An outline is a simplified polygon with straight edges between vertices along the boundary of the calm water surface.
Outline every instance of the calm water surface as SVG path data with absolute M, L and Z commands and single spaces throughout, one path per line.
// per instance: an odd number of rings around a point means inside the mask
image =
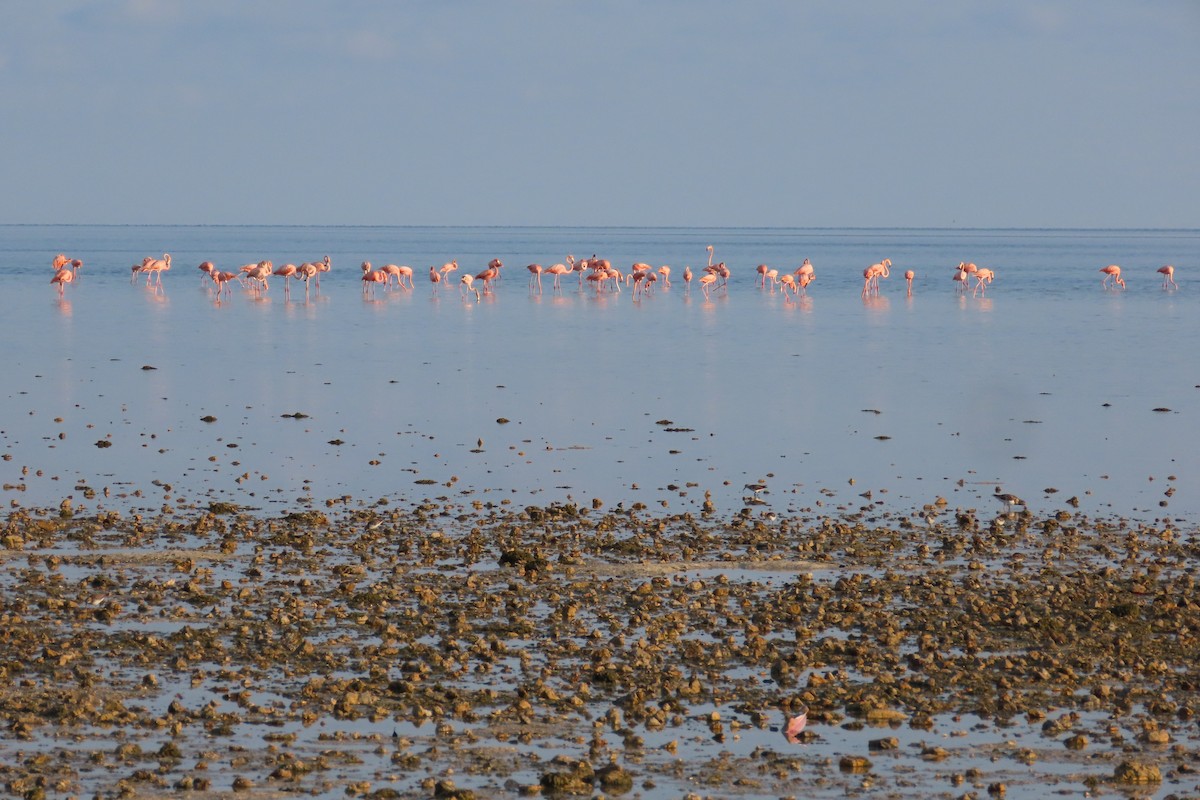
M 276 513 L 339 495 L 406 503 L 431 496 L 543 504 L 571 499 L 694 511 L 708 490 L 720 510 L 742 508 L 745 483 L 765 482 L 766 510 L 813 514 L 872 505 L 882 511 L 908 514 L 941 495 L 954 505 L 996 512 L 995 487 L 1020 495 L 1037 512 L 1053 511 L 1075 496 L 1086 511 L 1150 520 L 1167 516 L 1194 522 L 1200 509 L 1200 464 L 1194 431 L 1200 415 L 1200 367 L 1189 345 L 1200 337 L 1200 301 L 1191 272 L 1200 248 L 1200 231 L 199 227 L 0 226 L 0 305 L 9 330 L 0 395 L 0 471 L 5 499 L 28 505 L 127 506 L 161 499 L 154 480 L 171 486 L 176 499 L 223 498 Z M 530 293 L 524 264 L 561 262 L 568 253 L 603 256 L 626 270 L 635 260 L 672 266 L 675 283 L 636 301 L 631 291 L 600 295 L 567 278 L 561 292 Z M 227 271 L 264 258 L 280 264 L 315 260 L 333 257 L 319 295 L 295 284 L 288 300 L 278 280 L 262 298 L 236 286 L 232 298 L 217 302 L 195 266 L 208 259 Z M 494 295 L 463 301 L 453 283 L 433 293 L 427 267 L 452 260 L 477 273 L 495 256 L 507 265 Z M 818 270 L 808 297 L 794 303 L 755 285 L 757 263 L 791 271 L 807 256 Z M 363 260 L 412 265 L 417 289 L 363 296 L 358 278 Z M 704 267 L 709 243 L 734 272 L 729 286 L 708 299 L 679 280 L 684 266 Z M 985 297 L 959 296 L 950 276 L 963 259 L 997 271 Z M 167 252 L 173 255 L 162 293 L 130 282 L 130 264 Z M 48 281 L 58 251 L 85 261 L 78 281 L 61 300 Z M 877 298 L 860 298 L 862 269 L 890 257 L 894 271 Z M 1129 290 L 1102 291 L 1099 267 L 1122 264 Z M 1163 292 L 1157 266 L 1175 264 L 1179 291 Z M 80 486 L 145 497 L 83 500 Z M 906 297 L 902 272 L 917 271 L 913 297 Z

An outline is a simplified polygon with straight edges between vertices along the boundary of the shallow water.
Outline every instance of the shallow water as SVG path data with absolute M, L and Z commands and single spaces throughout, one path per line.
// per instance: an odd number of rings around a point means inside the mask
M 709 491 L 719 511 L 741 508 L 750 482 L 766 483 L 757 512 L 801 513 L 865 507 L 905 514 L 939 497 L 990 514 L 1002 509 L 990 496 L 998 486 L 1044 513 L 1076 497 L 1085 511 L 1138 518 L 1197 518 L 1200 462 L 1189 432 L 1200 411 L 1200 376 L 1186 346 L 1200 331 L 1187 265 L 1200 244 L 1200 231 L 158 227 L 4 226 L 0 238 L 0 303 L 11 334 L 3 356 L 0 445 L 4 497 L 28 505 L 55 505 L 69 496 L 78 508 L 161 505 L 153 480 L 170 485 L 173 502 L 219 497 L 274 513 L 333 497 L 403 502 L 441 495 L 541 505 L 568 499 L 695 510 Z M 602 255 L 623 268 L 635 261 L 672 265 L 674 284 L 635 301 L 632 291 L 600 296 L 568 277 L 561 290 L 530 294 L 524 264 L 561 262 L 567 253 Z M 227 270 L 261 259 L 297 263 L 332 256 L 320 293 L 275 282 L 262 298 L 236 286 L 232 298 L 217 303 L 195 267 L 206 259 Z M 492 295 L 462 300 L 454 283 L 433 294 L 427 268 L 454 259 L 476 273 L 494 256 L 505 260 L 505 276 Z M 754 284 L 758 262 L 791 271 L 807 256 L 818 270 L 808 297 L 793 303 Z M 362 295 L 358 264 L 411 264 L 417 289 Z M 709 243 L 734 272 L 729 286 L 707 298 L 678 279 L 686 263 L 699 273 Z M 951 274 L 962 259 L 997 271 L 985 297 L 958 296 Z M 174 257 L 161 291 L 129 282 L 131 264 L 166 251 Z M 48 282 L 57 251 L 86 264 L 62 301 Z M 887 256 L 894 264 L 878 298 L 860 298 L 862 268 Z M 1122 263 L 1129 290 L 1104 292 L 1098 267 Z M 1156 267 L 1174 262 L 1181 289 L 1165 293 Z M 75 487 L 109 488 L 115 497 L 88 499 Z M 917 271 L 913 297 L 906 297 L 902 272 Z

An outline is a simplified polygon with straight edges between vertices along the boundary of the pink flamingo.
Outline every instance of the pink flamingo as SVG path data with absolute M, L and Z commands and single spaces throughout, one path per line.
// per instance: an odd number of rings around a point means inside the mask
M 907 286 L 907 295 L 911 297 L 912 293 L 913 281 L 915 277 L 915 271 L 911 269 L 905 271 L 904 275 Z
M 1157 269 L 1157 272 L 1163 275 L 1164 277 L 1162 288 L 1165 290 L 1169 288 L 1178 289 L 1178 286 L 1173 277 L 1175 269 L 1172 265 L 1166 265 Z
M 429 278 L 432 285 L 434 294 L 438 293 L 439 286 L 442 280 L 442 275 L 435 267 L 431 266 L 429 268 Z
M 760 288 L 765 288 L 766 284 L 766 276 L 770 269 L 768 265 L 764 263 L 765 264 L 759 264 L 756 268 L 756 272 L 759 277 L 758 284 Z
M 297 267 L 293 264 L 288 263 L 273 271 L 272 275 L 282 277 L 284 281 L 284 290 L 285 298 L 290 298 L 290 279 L 299 279 Z
M 491 282 L 497 278 L 499 274 L 499 268 L 490 265 L 489 268 L 474 276 L 474 279 L 483 282 L 484 287 L 483 294 L 491 294 Z
M 57 284 L 60 297 L 64 296 L 64 291 L 65 285 L 73 281 L 75 276 L 73 271 L 68 267 L 62 267 L 56 271 L 50 282 L 51 285 Z
M 885 258 L 883 261 L 872 265 L 864 271 L 864 285 L 862 294 L 865 298 L 868 294 L 878 294 L 879 290 L 879 282 L 880 278 L 888 278 L 890 275 L 891 260 Z
M 404 265 L 386 264 L 381 269 L 388 277 L 390 283 L 390 278 L 395 278 L 397 285 L 401 288 L 415 289 L 415 285 L 413 279 L 413 271 L 411 267 Z M 407 279 L 407 287 L 404 285 Z
M 211 278 L 216 285 L 219 299 L 223 292 L 231 295 L 231 288 L 228 284 L 237 278 L 237 274 L 232 272 L 225 272 L 214 269 L 210 274 Z
M 539 264 L 530 264 L 526 267 L 530 274 L 529 283 L 529 288 L 531 292 L 536 285 L 539 295 L 542 291 L 541 276 L 543 272 L 543 267 Z
M 986 268 L 977 268 L 974 275 L 977 282 L 972 294 L 973 298 L 977 291 L 985 295 L 985 283 L 990 284 L 994 277 L 994 271 Z
M 717 282 L 717 275 L 714 273 L 707 273 L 699 278 L 699 284 L 704 294 L 706 299 L 710 299 L 710 294 L 709 294 L 711 286 Z
M 476 297 L 477 303 L 480 299 L 480 293 L 478 289 L 473 287 L 473 283 L 476 277 L 468 273 L 463 275 L 460 280 L 460 294 L 465 298 L 466 292 L 473 291 Z
M 1098 270 L 1105 275 L 1102 281 L 1102 287 L 1106 289 L 1114 288 L 1118 285 L 1123 289 L 1127 287 L 1121 275 L 1121 267 L 1114 265 L 1109 265 Z
M 568 261 L 572 263 L 572 267 L 565 264 L 559 263 L 546 268 L 545 272 L 554 276 L 553 287 L 554 290 L 561 290 L 560 280 L 563 275 L 570 274 L 573 270 L 573 256 L 567 255 Z
M 171 266 L 171 259 L 170 255 L 164 253 L 163 258 L 159 259 L 148 258 L 144 260 L 143 264 L 139 270 L 147 274 L 147 281 L 146 285 L 149 286 L 153 275 L 157 277 L 156 285 L 160 288 L 162 283 L 161 278 L 162 272 L 168 271 Z
M 382 269 L 376 270 L 364 270 L 362 277 L 364 298 L 369 292 L 373 298 L 376 285 L 382 284 L 386 287 L 389 281 L 389 274 Z

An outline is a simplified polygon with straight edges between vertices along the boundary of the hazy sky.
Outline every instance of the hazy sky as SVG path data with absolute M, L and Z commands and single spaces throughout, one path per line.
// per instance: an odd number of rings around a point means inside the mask
M 67 223 L 803 226 L 1200 227 L 1200 4 L 1197 0 L 1044 2 L 723 0 L 576 1 L 404 0 L 0 0 L 0 223 Z

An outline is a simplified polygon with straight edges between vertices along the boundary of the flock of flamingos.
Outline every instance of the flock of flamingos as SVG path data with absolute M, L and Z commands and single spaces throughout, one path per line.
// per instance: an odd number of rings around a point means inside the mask
M 560 291 L 563 276 L 577 275 L 580 290 L 588 283 L 598 291 L 621 291 L 622 285 L 633 287 L 634 297 L 650 292 L 659 281 L 670 287 L 671 267 L 663 265 L 656 269 L 647 263 L 634 263 L 628 273 L 613 267 L 606 258 L 577 259 L 568 253 L 566 262 L 544 267 L 539 264 L 527 264 L 530 291 L 542 292 L 542 275 L 553 276 L 553 290 Z M 242 266 L 238 272 L 223 272 L 207 261 L 198 265 L 204 279 L 212 282 L 218 299 L 230 293 L 233 280 L 256 294 L 267 291 L 269 276 L 283 278 L 285 296 L 290 296 L 290 279 L 303 280 L 307 297 L 311 283 L 320 292 L 320 275 L 331 270 L 331 259 L 327 255 L 322 260 L 295 265 L 290 263 L 277 268 L 268 260 Z M 782 273 L 761 263 L 756 269 L 758 287 L 781 291 L 787 301 L 807 294 L 807 288 L 817 275 L 808 258 L 793 272 Z M 375 270 L 369 261 L 361 263 L 363 294 L 372 296 L 380 284 L 386 292 L 393 284 L 401 290 L 415 290 L 412 267 L 389 264 Z M 499 279 L 504 264 L 495 258 L 479 274 L 463 274 L 458 281 L 460 295 L 465 299 L 473 293 L 477 301 L 491 292 L 493 282 Z M 961 261 L 952 277 L 959 293 L 965 294 L 973 279 L 972 296 L 982 295 L 995 277 L 995 271 Z M 131 284 L 143 273 L 146 277 L 146 286 L 162 291 L 162 274 L 171 269 L 171 256 L 165 253 L 161 259 L 149 257 L 131 267 Z M 712 292 L 726 286 L 731 272 L 724 262 L 713 263 L 714 246 L 708 245 L 708 263 L 697 281 L 707 300 Z M 75 281 L 83 262 L 60 253 L 51 261 L 54 274 L 50 281 L 62 296 L 67 285 Z M 891 260 L 886 258 L 863 270 L 863 298 L 879 294 L 880 280 L 890 277 Z M 429 266 L 429 278 L 435 294 L 459 267 L 456 260 L 439 267 Z M 1102 287 L 1108 291 L 1126 288 L 1119 265 L 1101 267 Z M 1156 269 L 1163 277 L 1163 290 L 1177 290 L 1173 266 L 1167 265 Z M 686 288 L 690 291 L 694 273 L 686 266 L 681 274 Z M 908 296 L 912 294 L 915 270 L 904 271 Z

